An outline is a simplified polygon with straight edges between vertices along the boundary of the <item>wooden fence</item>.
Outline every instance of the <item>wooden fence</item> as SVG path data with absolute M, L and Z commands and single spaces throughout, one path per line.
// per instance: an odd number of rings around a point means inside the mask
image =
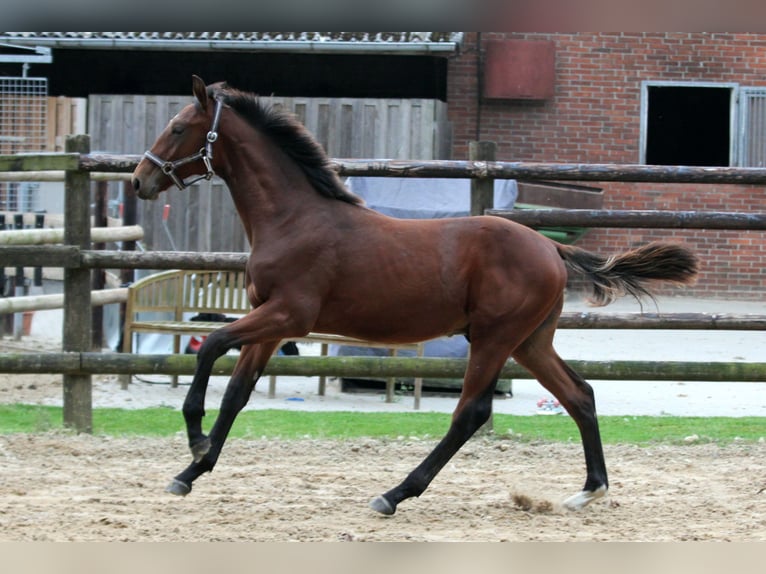
M 63 353 L 41 354 L 0 353 L 0 373 L 64 373 L 64 424 L 85 433 L 92 429 L 91 375 L 95 373 L 192 373 L 195 358 L 180 355 L 144 356 L 94 353 L 90 351 L 90 273 L 93 268 L 210 269 L 243 269 L 247 253 L 143 252 L 92 251 L 89 218 L 91 172 L 123 173 L 133 171 L 141 156 L 116 156 L 90 153 L 87 136 L 69 137 L 65 154 L 48 155 L 0 156 L 0 171 L 65 171 L 65 245 L 2 247 L 2 265 L 56 266 L 65 268 Z M 341 175 L 365 175 L 405 177 L 464 177 L 485 181 L 494 178 L 537 180 L 636 181 L 718 183 L 766 183 L 766 168 L 699 168 L 609 165 L 539 164 L 475 161 L 336 161 L 333 166 Z M 459 377 L 465 368 L 465 360 L 421 358 L 277 357 L 270 363 L 266 375 L 398 376 Z M 766 363 L 583 362 L 574 360 L 573 367 L 590 379 L 644 379 L 734 381 L 766 381 Z M 765 329 L 766 317 L 757 316 L 742 317 L 698 314 L 653 316 L 637 315 L 598 317 L 586 314 L 562 318 L 562 324 L 580 328 Z M 648 214 L 639 214 L 642 227 L 664 227 L 671 221 L 684 228 L 707 220 L 706 225 L 738 225 L 737 229 L 766 229 L 766 213 L 711 213 L 677 217 L 662 211 L 653 218 Z M 594 219 L 578 221 L 578 225 L 608 225 L 626 214 L 603 211 Z M 223 357 L 216 365 L 216 374 L 230 373 L 233 359 Z M 503 377 L 529 376 L 511 362 L 503 372 Z M 554 212 L 527 212 L 529 217 L 547 217 Z M 516 218 L 515 212 L 499 215 Z

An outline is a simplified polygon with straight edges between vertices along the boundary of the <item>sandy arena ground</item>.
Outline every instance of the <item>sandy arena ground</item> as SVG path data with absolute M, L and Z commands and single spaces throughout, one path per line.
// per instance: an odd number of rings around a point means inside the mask
M 335 442 L 316 440 L 284 441 L 231 440 L 214 472 L 199 479 L 192 494 L 180 499 L 162 491 L 169 478 L 189 462 L 183 439 L 132 439 L 54 434 L 0 436 L 0 541 L 686 541 L 690 540 L 753 541 L 766 539 L 766 444 L 720 448 L 710 445 L 641 448 L 629 446 L 606 447 L 612 487 L 610 496 L 577 513 L 562 510 L 558 502 L 578 490 L 584 475 L 580 445 L 526 444 L 494 438 L 477 438 L 466 444 L 421 498 L 403 502 L 393 517 L 382 517 L 367 508 L 368 499 L 400 481 L 422 458 L 433 442 L 407 439 L 390 441 L 366 440 Z
M 606 446 L 611 485 L 610 496 L 575 514 L 562 509 L 559 502 L 579 489 L 585 476 L 581 444 L 531 444 L 503 435 L 473 438 L 451 461 L 421 498 L 403 502 L 394 517 L 383 517 L 366 508 L 368 500 L 398 483 L 434 446 L 437 439 L 325 441 L 230 440 L 214 473 L 199 478 L 191 495 L 181 499 L 164 493 L 164 485 L 190 461 L 183 436 L 166 439 L 96 437 L 59 432 L 0 436 L 0 541 L 590 541 L 766 540 L 766 442 L 721 447 L 700 443 L 676 446 Z M 721 414 L 725 416 L 765 415 L 766 401 L 762 384 L 631 383 L 595 382 L 600 414 Z M 669 341 L 676 341 L 674 356 L 683 361 L 692 351 L 727 360 L 763 360 L 763 334 L 724 334 L 727 345 L 704 334 L 672 334 L 663 343 L 655 337 L 642 348 L 634 335 L 601 332 L 597 340 L 571 331 L 562 342 L 562 355 L 574 358 L 635 353 L 646 359 L 668 352 Z M 280 379 L 277 399 L 267 399 L 264 385 L 251 400 L 251 408 L 412 411 L 410 396 L 388 405 L 377 395 L 340 393 L 332 386 L 325 398 L 316 397 L 315 381 Z M 94 377 L 94 405 L 133 408 L 152 404 L 179 408 L 185 390 L 135 382 L 124 392 L 113 377 Z M 59 376 L 0 376 L 0 403 L 60 404 L 62 390 Z M 537 383 L 514 380 L 514 397 L 495 400 L 495 411 L 534 415 L 535 400 L 545 395 Z M 0 353 L 24 345 L 37 352 L 55 349 L 57 342 L 46 329 L 21 342 L 0 341 Z M 453 397 L 425 396 L 422 410 L 452 410 L 457 400 Z M 217 406 L 223 381 L 212 384 L 211 406 Z M 752 312 L 763 313 L 763 304 L 757 303 Z

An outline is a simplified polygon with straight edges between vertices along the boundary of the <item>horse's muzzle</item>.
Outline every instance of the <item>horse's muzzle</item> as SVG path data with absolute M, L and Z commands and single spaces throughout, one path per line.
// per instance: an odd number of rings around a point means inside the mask
M 133 188 L 139 198 L 145 200 L 153 200 L 157 198 L 161 190 L 159 186 L 155 183 L 153 184 L 149 181 L 143 179 L 134 175 L 132 182 Z

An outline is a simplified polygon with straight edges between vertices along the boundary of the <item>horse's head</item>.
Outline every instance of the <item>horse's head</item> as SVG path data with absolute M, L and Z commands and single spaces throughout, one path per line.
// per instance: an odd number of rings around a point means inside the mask
M 221 103 L 209 97 L 204 81 L 197 76 L 193 76 L 193 94 L 196 101 L 183 108 L 169 123 L 139 163 L 133 174 L 132 182 L 138 196 L 143 199 L 156 199 L 159 194 L 174 184 L 183 189 L 202 179 L 210 179 L 214 174 L 212 164 L 214 143 L 218 136 L 217 131 L 222 107 Z

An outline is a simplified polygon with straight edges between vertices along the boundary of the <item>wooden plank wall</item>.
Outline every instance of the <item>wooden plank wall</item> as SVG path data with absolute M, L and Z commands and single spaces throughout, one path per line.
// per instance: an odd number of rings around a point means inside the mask
M 273 105 L 284 108 L 295 114 L 317 138 L 331 157 L 344 158 L 426 159 L 448 159 L 451 133 L 444 102 L 430 100 L 382 99 L 272 98 Z M 161 196 L 158 202 L 139 202 L 138 222 L 145 230 L 144 248 L 154 250 L 169 250 L 174 247 L 181 251 L 249 251 L 235 208 L 225 185 L 215 177 L 211 182 L 201 182 L 184 191 L 173 188 Z M 129 96 L 95 95 L 89 98 L 88 121 L 92 150 L 112 153 L 139 154 L 148 149 L 173 115 L 191 101 L 191 96 Z M 120 198 L 120 184 L 110 184 L 110 198 Z M 162 220 L 163 204 L 170 204 L 170 211 L 166 227 Z
M 70 98 L 61 96 L 59 97 L 48 97 L 47 108 L 46 151 L 51 152 L 64 152 L 65 140 L 67 135 L 86 133 L 87 99 L 83 98 Z
M 331 157 L 340 158 L 417 159 L 448 159 L 443 156 L 444 150 L 439 139 L 449 134 L 446 124 L 446 103 L 434 100 L 411 99 L 271 98 L 276 108 L 284 108 L 296 115 L 316 137 Z

